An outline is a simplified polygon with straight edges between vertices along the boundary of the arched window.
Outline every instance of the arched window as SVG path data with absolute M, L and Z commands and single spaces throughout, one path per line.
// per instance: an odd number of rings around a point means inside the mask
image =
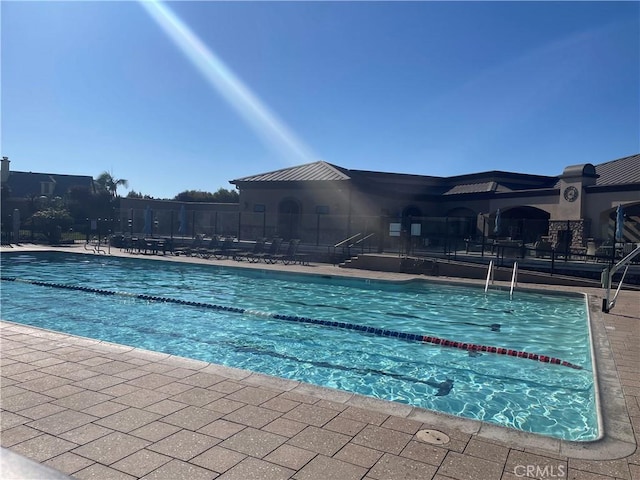
M 289 240 L 295 238 L 300 238 L 300 231 L 301 209 L 299 202 L 296 199 L 288 198 L 281 201 L 278 207 L 278 235 L 284 239 Z
M 509 236 L 513 239 L 521 240 L 527 243 L 532 243 L 549 234 L 549 224 L 550 214 L 543 210 L 535 207 L 527 206 L 518 206 L 516 207 L 506 208 L 501 211 L 502 227 L 505 236 Z

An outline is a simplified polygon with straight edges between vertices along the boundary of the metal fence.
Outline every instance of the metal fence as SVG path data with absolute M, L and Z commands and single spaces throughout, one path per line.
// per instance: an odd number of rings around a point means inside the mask
M 544 256 L 552 252 L 556 255 L 594 255 L 614 258 L 618 250 L 626 245 L 640 242 L 640 223 L 637 216 L 629 218 L 624 228 L 625 238 L 613 241 L 615 224 L 610 223 L 606 232 L 599 238 L 584 232 L 584 238 L 577 238 L 570 222 L 560 226 L 556 223 L 550 236 L 550 221 L 521 218 L 502 218 L 497 223 L 494 217 L 423 217 L 363 216 L 326 214 L 321 212 L 301 215 L 264 212 L 245 212 L 196 209 L 139 209 L 115 210 L 112 217 L 105 218 L 85 219 L 60 234 L 61 242 L 82 241 L 114 235 L 137 237 L 162 237 L 175 239 L 177 243 L 190 241 L 197 236 L 233 236 L 240 240 L 252 240 L 278 237 L 288 240 L 294 238 L 309 246 L 332 246 L 343 242 L 345 246 L 361 251 L 396 252 L 403 254 L 417 254 L 422 252 L 494 254 L 499 250 L 511 256 L 532 255 Z M 45 243 L 47 239 L 40 225 L 23 221 L 18 231 L 3 224 L 2 235 L 3 242 L 31 241 Z

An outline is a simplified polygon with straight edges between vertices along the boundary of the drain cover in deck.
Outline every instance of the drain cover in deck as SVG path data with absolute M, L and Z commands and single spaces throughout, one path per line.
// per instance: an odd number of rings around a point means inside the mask
M 445 433 L 435 430 L 419 430 L 416 435 L 417 439 L 421 441 L 426 443 L 440 445 L 444 444 L 449 443 L 450 439 Z

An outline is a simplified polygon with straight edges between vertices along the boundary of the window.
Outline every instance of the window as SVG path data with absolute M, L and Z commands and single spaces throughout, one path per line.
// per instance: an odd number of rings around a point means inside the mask
M 53 194 L 55 186 L 55 182 L 41 182 L 41 195 L 44 195 L 49 196 Z

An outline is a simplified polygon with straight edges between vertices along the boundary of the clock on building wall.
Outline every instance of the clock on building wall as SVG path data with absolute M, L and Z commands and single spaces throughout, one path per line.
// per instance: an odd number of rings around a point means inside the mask
M 579 192 L 577 188 L 573 186 L 568 186 L 564 191 L 564 197 L 567 201 L 571 202 L 575 201 L 578 197 L 579 196 Z

